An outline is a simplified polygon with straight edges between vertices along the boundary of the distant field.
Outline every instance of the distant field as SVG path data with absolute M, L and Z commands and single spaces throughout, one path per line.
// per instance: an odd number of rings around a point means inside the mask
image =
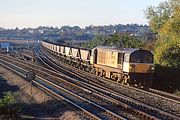
M 2 39 L 4 40 L 0 39 L 0 42 L 10 42 L 18 44 L 21 44 L 28 43 L 28 40 L 6 40 Z M 29 43 L 35 43 L 35 41 L 34 40 L 30 40 Z

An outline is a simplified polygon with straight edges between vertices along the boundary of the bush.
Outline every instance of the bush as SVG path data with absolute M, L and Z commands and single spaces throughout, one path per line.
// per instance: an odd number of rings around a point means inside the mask
M 12 93 L 10 91 L 5 93 L 3 94 L 5 94 L 3 98 L 4 99 L 0 99 L 0 119 L 20 119 L 19 115 L 18 113 L 20 112 L 20 108 L 16 105 L 18 104 L 15 104 L 16 102 Z
M 176 91 L 180 91 L 180 73 L 179 75 L 180 68 L 177 68 L 165 67 L 158 64 L 156 64 L 155 67 L 156 68 L 155 71 L 155 80 L 153 84 L 153 86 L 156 90 L 157 89 L 165 91 L 172 93 L 174 93 Z
M 14 97 L 10 91 L 8 92 L 3 93 L 5 94 L 4 98 L 0 100 L 0 107 L 2 107 L 10 105 L 15 103 L 15 101 Z
M 170 40 L 168 41 L 163 41 L 159 42 L 155 49 L 154 54 L 155 55 L 154 57 L 156 66 L 155 73 L 155 78 L 154 87 L 157 89 L 166 90 L 164 91 L 172 92 L 172 93 L 178 90 L 180 90 L 180 40 Z
M 171 41 L 166 41 L 159 43 L 160 45 L 156 47 L 155 52 L 154 50 L 155 57 L 154 55 L 155 63 L 165 67 L 175 68 L 179 68 L 180 66 L 180 41 L 176 40 L 178 41 L 173 40 Z

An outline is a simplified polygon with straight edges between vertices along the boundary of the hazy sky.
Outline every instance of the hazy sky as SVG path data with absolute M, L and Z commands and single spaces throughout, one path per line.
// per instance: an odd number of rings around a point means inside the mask
M 136 23 L 141 24 L 147 24 L 147 20 L 145 19 L 143 10 L 147 9 L 147 6 L 152 5 L 157 6 L 160 1 L 166 1 L 164 0 L 0 0 L 0 27 L 11 28 L 19 27 L 20 28 L 28 27 L 49 26 L 58 27 L 66 25 L 72 26 L 77 25 L 81 27 L 92 25 L 126 24 Z

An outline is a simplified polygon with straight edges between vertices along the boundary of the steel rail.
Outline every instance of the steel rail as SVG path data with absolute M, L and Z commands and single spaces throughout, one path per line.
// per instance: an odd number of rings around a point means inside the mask
M 106 94 L 108 94 L 112 96 L 113 94 L 114 98 L 118 98 L 121 99 L 123 98 L 118 95 L 116 94 L 118 93 L 115 93 L 112 91 L 108 93 L 107 91 L 109 90 L 104 88 L 102 89 L 101 90 L 101 91 L 106 91 Z M 154 109 L 154 112 L 157 111 L 162 111 L 156 108 L 152 108 L 152 106 L 150 110 L 147 110 L 152 112 Z M 168 115 L 169 116 L 173 116 L 170 114 L 166 112 L 163 113 Z M 93 88 L 96 89 L 97 91 L 97 88 L 102 88 L 102 86 L 97 86 L 99 87 Z M 143 106 L 146 106 L 150 107 L 150 106 L 143 104 Z M 94 87 L 90 85 L 88 86 L 91 86 L 92 88 Z M 177 118 L 178 117 L 174 116 L 173 117 Z M 89 84 L 91 81 L 88 81 Z M 140 103 L 140 102 L 135 101 L 138 103 Z M 134 103 L 133 104 L 132 102 L 130 103 L 134 105 Z M 56 70 L 55 70 L 55 71 L 59 72 Z M 140 105 L 136 105 L 137 106 L 141 105 L 139 104 Z M 159 114 L 158 112 L 156 113 Z M 53 67 L 52 69 L 54 69 Z M 79 82 L 81 82 L 80 80 Z M 126 96 L 125 98 L 127 98 Z M 141 107 L 143 108 L 145 107 Z M 161 113 L 163 112 L 159 112 Z M 44 62 L 44 61 L 43 60 L 43 62 Z M 49 65 L 48 64 L 48 66 L 49 66 Z M 103 89 L 104 89 L 105 90 L 103 90 Z M 124 96 L 123 95 L 123 97 L 124 97 Z M 131 98 L 131 100 L 132 100 L 132 99 Z M 130 101 L 129 100 L 129 102 L 130 102 Z M 141 104 L 142 104 L 143 103 L 141 103 Z M 145 109 L 146 111 L 146 108 Z M 153 114 L 154 114 L 155 113 L 153 113 Z
M 104 112 L 105 110 L 108 114 L 112 114 L 109 116 L 115 116 L 112 118 L 115 118 L 123 120 L 126 119 L 122 117 L 106 109 L 105 108 L 98 105 L 92 102 L 87 100 L 91 105 L 92 104 L 97 107 L 103 110 Z M 47 82 L 45 83 L 49 83 L 50 85 L 50 83 L 59 88 L 60 88 L 60 87 L 50 82 L 38 76 L 36 77 L 41 78 L 41 81 L 43 79 L 43 80 Z M 79 96 L 74 94 L 70 92 L 68 92 L 76 96 L 77 97 Z M 19 69 L 21 68 L 17 66 L 18 70 Z M 17 70 L 14 70 L 14 72 L 17 72 Z M 20 73 L 20 75 L 23 75 L 19 72 L 18 75 Z M 14 66 L 16 65 L 10 64 Z M 68 91 L 64 89 L 66 92 Z M 81 98 L 82 100 L 82 98 L 83 97 L 78 97 Z M 23 77 L 25 77 L 24 74 Z M 84 100 L 85 100 L 87 99 L 83 99 Z M 68 100 L 67 102 L 69 102 Z M 84 109 L 83 111 L 85 111 Z M 12 70 L 12 69 L 11 68 L 11 70 Z M 27 72 L 27 71 L 26 70 L 26 72 Z M 61 89 L 62 89 L 62 88 L 61 87 Z M 88 112 L 88 111 L 87 110 L 87 112 Z M 90 114 L 90 113 L 89 112 L 89 114 Z M 92 114 L 92 113 L 91 112 L 91 114 Z
M 113 95 L 112 93 L 111 96 Z M 117 97 L 116 95 L 115 97 Z M 96 87 L 96 89 L 97 89 L 97 88 Z M 102 91 L 102 90 L 101 89 L 101 91 Z M 106 94 L 107 94 L 107 93 L 106 92 Z
M 49 57 L 43 57 L 47 59 Z M 90 82 L 89 80 L 88 82 Z M 160 97 L 162 97 L 161 95 Z M 57 70 L 56 69 L 56 71 L 57 71 Z M 102 78 L 101 77 L 101 79 L 102 79 Z M 139 90 L 139 89 L 138 88 L 138 90 Z M 144 92 L 144 91 L 143 90 L 143 92 Z M 146 92 L 146 91 L 145 90 L 145 92 Z M 148 91 L 148 93 L 149 93 L 149 92 Z M 156 94 L 155 93 L 155 95 L 156 95 Z

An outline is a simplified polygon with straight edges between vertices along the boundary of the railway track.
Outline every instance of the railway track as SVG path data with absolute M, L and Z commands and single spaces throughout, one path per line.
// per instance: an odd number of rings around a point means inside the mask
M 117 111 L 122 109 L 123 111 L 124 109 L 127 110 L 123 113 L 127 113 L 125 112 L 129 113 L 128 112 L 132 114 L 132 113 L 137 116 L 139 117 L 139 119 L 145 118 L 148 119 L 149 118 L 153 119 L 156 117 L 148 116 L 147 114 L 137 110 L 133 110 L 132 108 L 127 106 L 128 105 L 119 105 L 119 104 L 115 106 Z M 107 101 L 101 101 L 98 103 L 106 103 L 110 105 L 109 103 L 115 103 L 114 101 L 110 100 L 105 100 Z M 88 91 L 89 94 L 89 90 L 85 90 L 83 87 L 83 90 Z M 103 100 L 108 99 L 104 97 L 103 98 Z M 103 96 L 101 96 L 98 95 L 99 98 L 100 96 L 101 98 L 102 100 L 102 97 Z M 81 95 L 84 96 L 88 93 Z M 98 96 L 97 95 L 97 94 L 93 94 L 96 95 L 95 99 L 96 97 Z M 118 102 L 119 103 L 116 99 L 116 103 Z M 110 107 L 113 108 L 113 107 L 114 106 Z M 59 84 L 61 83 L 56 83 Z M 17 62 L 16 64 L 18 64 Z M 133 119 L 132 117 L 131 119 Z M 64 84 L 63 85 L 64 87 Z M 92 97 L 92 94 L 91 95 Z
M 118 100 L 112 100 L 112 98 L 110 98 L 109 99 L 107 95 L 110 95 L 106 93 L 108 92 L 105 92 L 104 90 L 103 96 L 105 97 L 103 97 L 96 93 L 98 92 L 92 91 L 96 88 L 91 86 L 92 87 L 91 90 L 88 90 L 86 85 L 86 88 L 83 88 L 83 89 L 85 92 L 86 93 L 81 95 L 83 96 L 87 96 L 90 92 L 90 98 L 96 99 L 95 103 L 96 102 L 98 101 L 97 98 L 100 98 L 99 104 L 102 103 L 106 103 L 106 105 L 109 109 L 110 107 L 112 111 L 123 111 L 125 113 L 132 113 L 129 115 L 137 116 L 134 118 L 135 117 L 131 117 L 127 115 L 125 115 L 129 117 L 129 119 L 156 119 L 158 118 L 151 116 L 153 115 L 149 115 L 144 112 L 140 111 L 136 109 L 134 109 L 134 108 L 139 106 L 141 107 L 143 106 L 135 104 L 136 101 L 132 101 L 135 103 L 130 102 L 133 105 L 134 105 L 133 107 L 131 106 L 126 105 L 127 103 L 128 105 L 129 101 L 125 99 L 122 97 L 118 97 Z M 170 114 L 170 116 L 166 114 L 166 116 L 162 116 L 162 114 L 157 116 L 161 118 L 162 118 L 162 117 L 167 119 L 168 117 L 168 119 L 172 118 Z M 61 83 L 63 82 L 59 83 L 55 83 L 59 85 L 65 86 L 65 83 Z M 126 104 L 123 104 L 120 102 L 119 101 L 119 100 L 124 101 L 126 101 Z M 154 114 L 156 116 L 158 115 L 154 112 L 150 110 L 149 113 L 152 112 L 151 114 Z M 81 88 L 77 86 L 75 87 L 78 87 L 73 89 L 73 90 L 77 90 L 77 88 Z M 115 95 L 113 96 L 117 97 L 117 95 L 113 94 L 110 96 L 112 97 L 112 95 Z M 54 78 L 50 78 L 48 79 L 52 79 Z M 53 74 L 54 76 L 54 73 L 50 73 Z M 89 85 L 88 88 L 90 88 Z M 44 76 L 42 73 L 41 74 Z M 102 94 L 102 89 L 101 92 Z M 16 64 L 18 64 L 17 62 Z M 36 69 L 35 67 L 34 69 Z M 49 75 L 48 77 L 50 77 Z M 63 77 L 62 75 L 61 77 Z M 70 82 L 69 84 L 71 84 Z M 94 96 L 96 97 L 93 97 Z M 108 105 L 110 106 L 107 106 Z
M 131 104 L 131 108 L 132 106 L 135 107 L 139 108 L 137 107 L 141 108 L 142 111 L 144 107 L 145 112 L 147 112 L 147 111 L 155 116 L 158 116 L 158 118 L 163 119 L 170 119 L 174 117 L 169 117 L 172 115 L 169 115 L 165 114 L 167 115 L 160 113 L 162 112 L 158 112 L 158 110 L 148 109 L 146 108 L 148 107 L 145 107 L 140 104 L 133 104 L 137 102 L 138 101 L 129 102 L 131 101 L 123 99 L 123 96 L 122 98 L 117 96 L 120 96 L 115 94 L 111 91 L 111 93 L 110 92 L 106 92 L 109 90 L 98 89 L 96 89 L 101 86 L 99 86 L 96 88 L 91 86 L 92 87 L 91 91 L 94 89 L 98 90 L 107 95 L 109 95 L 109 94 L 112 96 L 109 96 L 113 98 L 114 95 L 114 98 L 119 98 L 116 100 L 121 101 L 125 101 L 126 104 Z M 143 112 L 136 112 L 138 111 L 134 112 L 134 115 L 135 114 L 139 114 L 140 116 L 140 118 L 144 118 L 148 119 L 149 118 L 153 118 L 151 117 L 150 117 L 146 114 L 143 115 Z M 130 112 L 133 112 L 132 110 L 128 108 L 129 113 Z M 89 89 L 91 87 L 89 86 L 88 86 Z M 104 103 L 106 102 L 104 101 L 103 101 Z
M 177 117 L 178 115 L 180 113 L 177 113 Z M 159 109 L 161 107 L 160 105 Z M 43 57 L 46 58 L 48 57 Z M 161 98 L 162 100 L 162 95 Z M 144 98 L 139 98 L 142 99 Z M 164 110 L 167 111 L 168 111 L 168 110 Z M 155 106 L 154 104 L 153 106 Z M 170 111 L 171 111 L 170 109 L 169 112 Z M 178 110 L 177 112 L 179 112 Z M 71 71 L 72 71 L 72 70 L 71 69 Z M 141 91 L 142 91 L 142 90 L 141 89 Z M 144 92 L 144 91 L 143 90 L 143 92 Z M 157 96 L 157 95 L 156 94 L 156 96 Z M 142 100 L 141 99 L 141 101 L 142 101 Z M 151 101 L 150 100 L 150 102 L 151 102 Z M 171 100 L 171 102 L 172 102 L 172 101 Z M 177 102 L 177 104 L 178 104 L 178 103 Z M 157 105 L 158 105 L 158 104 L 157 103 Z M 177 106 L 176 105 L 176 107 L 177 107 Z M 174 110 L 172 110 L 172 111 L 173 111 Z M 170 113 L 171 113 L 172 112 L 170 112 Z M 175 114 L 176 116 L 176 113 Z
M 61 87 L 58 85 L 43 78 L 37 75 L 35 80 L 33 80 L 33 84 L 38 87 L 42 89 L 46 92 L 47 92 L 53 96 L 59 99 L 60 99 L 64 100 L 82 111 L 92 119 L 98 119 L 96 120 L 105 119 L 115 119 L 122 120 L 127 119 L 123 117 L 116 114 L 93 102 L 78 95 L 66 89 Z M 0 60 L 1 62 L 0 64 L 13 71 L 21 76 L 25 78 L 26 77 L 25 75 L 28 71 L 25 70 L 17 66 L 7 62 L 7 61 Z
M 108 79 L 97 76 L 95 76 L 91 74 L 87 74 L 87 73 L 83 71 L 73 67 L 69 65 L 63 63 L 63 62 L 59 62 L 61 63 L 57 65 L 64 64 L 62 65 L 66 67 L 66 68 L 70 67 L 71 70 L 69 71 L 74 71 L 78 74 L 80 74 L 94 79 L 98 79 L 98 80 L 102 81 L 102 79 L 110 82 L 111 83 L 117 84 L 126 88 L 135 90 L 136 91 L 143 92 L 149 95 L 154 95 L 159 97 L 165 99 L 176 102 L 176 103 L 180 104 L 180 97 L 164 92 L 150 88 L 149 90 L 144 90 L 129 86 L 123 85 L 121 84 Z M 59 61 L 57 62 L 57 60 L 54 60 L 54 59 L 50 61 L 54 62 L 58 63 Z M 43 55 L 41 56 L 46 56 L 44 57 L 48 59 L 48 56 Z M 42 52 L 40 53 L 42 54 Z
M 89 108 L 88 109 L 88 111 L 94 115 L 95 115 L 94 118 L 99 119 L 118 119 L 122 120 L 126 119 L 100 106 L 95 103 L 88 100 L 82 97 L 81 97 L 74 93 L 68 90 L 61 87 L 60 86 L 46 80 L 42 78 L 41 79 L 40 81 L 35 81 L 36 83 L 37 84 L 48 91 L 52 90 L 55 91 L 60 91 L 60 92 L 56 92 L 52 93 L 57 95 L 56 96 L 60 94 L 61 94 L 61 96 L 66 96 L 66 99 L 73 103 L 73 104 L 77 106 L 77 105 L 83 107 L 85 109 Z M 56 93 L 60 93 L 58 94 Z
M 157 90 L 151 88 L 148 90 L 146 90 L 150 92 L 161 96 L 172 100 L 173 101 L 178 102 L 176 103 L 180 103 L 180 97 L 167 93 Z
M 109 81 L 111 83 L 117 84 L 124 87 L 128 89 L 130 89 L 140 92 L 142 92 L 149 95 L 156 96 L 160 98 L 166 99 L 170 101 L 172 101 L 176 103 L 180 104 L 180 97 L 164 92 L 157 90 L 151 88 L 147 90 L 144 90 L 129 86 L 123 85 L 121 84 L 108 79 L 97 76 L 92 76 L 92 74 L 88 74 L 83 71 L 76 68 L 75 69 L 68 65 L 61 62 L 61 64 L 62 64 L 67 67 L 71 67 L 73 69 L 70 71 L 74 71 L 72 70 L 76 71 L 76 73 L 89 77 L 94 78 L 92 79 L 97 79 L 101 81 L 104 80 Z M 47 55 L 46 58 L 48 58 Z M 57 60 L 53 61 L 56 62 L 56 61 Z

